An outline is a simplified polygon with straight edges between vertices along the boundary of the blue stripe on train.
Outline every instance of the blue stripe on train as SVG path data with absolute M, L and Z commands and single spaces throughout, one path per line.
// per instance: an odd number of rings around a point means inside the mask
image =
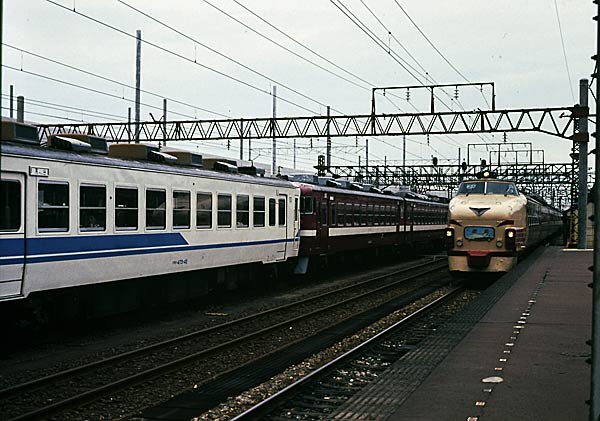
M 126 235 L 125 241 L 118 241 L 122 235 L 83 237 L 35 238 L 27 239 L 28 254 L 27 263 L 36 263 L 73 260 L 162 253 L 168 252 L 189 251 L 251 246 L 291 242 L 295 239 L 282 239 L 229 243 L 198 245 L 189 245 L 179 233 L 172 234 L 148 234 Z M 14 256 L 14 258 L 1 260 L 0 265 L 23 264 L 23 239 L 2 239 L 0 243 L 1 256 Z M 68 245 L 64 244 L 73 240 L 81 244 Z M 10 253 L 3 252 L 12 249 Z M 163 238 L 147 238 L 147 237 L 159 237 Z M 137 239 L 133 237 L 146 237 Z M 32 243 L 37 243 L 33 248 Z

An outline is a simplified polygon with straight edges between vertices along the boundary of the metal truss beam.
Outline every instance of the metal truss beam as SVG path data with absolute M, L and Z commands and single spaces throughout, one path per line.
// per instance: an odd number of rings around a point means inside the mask
M 139 135 L 136 140 L 134 123 L 51 124 L 38 126 L 40 136 L 43 140 L 49 135 L 67 132 L 94 135 L 120 142 L 139 140 L 150 141 L 205 140 L 263 138 L 305 138 L 328 137 L 423 135 L 448 134 L 462 134 L 496 132 L 539 132 L 567 139 L 574 139 L 568 134 L 573 132 L 575 118 L 588 116 L 588 107 L 570 107 L 466 111 L 427 113 L 356 115 L 344 116 L 329 116 L 204 120 L 157 122 L 141 122 L 139 128 Z
M 449 198 L 463 179 L 473 178 L 477 172 L 481 170 L 481 166 L 468 166 L 464 171 L 460 166 L 452 165 L 432 165 L 412 166 L 377 165 L 373 166 L 333 166 L 328 169 L 333 177 L 343 177 L 381 187 L 396 185 L 408 186 L 412 191 L 423 192 L 435 190 L 440 191 L 447 191 Z M 545 199 L 556 207 L 560 209 L 571 204 L 571 191 L 573 184 L 573 163 L 537 164 L 514 164 L 489 165 L 485 168 L 497 173 L 500 178 L 513 180 L 521 190 L 537 194 Z M 316 167 L 322 172 L 327 168 Z

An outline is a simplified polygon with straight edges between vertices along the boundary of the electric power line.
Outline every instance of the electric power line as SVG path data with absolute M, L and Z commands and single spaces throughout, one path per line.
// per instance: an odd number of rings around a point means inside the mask
M 157 44 L 144 39 L 140 40 L 148 45 L 188 62 L 196 65 L 219 75 L 243 85 L 257 91 L 272 96 L 271 92 L 223 72 L 198 62 Z M 103 26 L 129 37 L 137 40 L 136 36 L 114 26 L 95 18 L 73 9 L 71 9 L 58 3 L 53 0 L 45 0 L 48 2 L 58 7 L 78 15 L 98 24 Z M 280 100 L 296 107 L 315 114 L 320 114 L 315 111 L 305 107 L 292 101 L 280 96 L 277 96 Z

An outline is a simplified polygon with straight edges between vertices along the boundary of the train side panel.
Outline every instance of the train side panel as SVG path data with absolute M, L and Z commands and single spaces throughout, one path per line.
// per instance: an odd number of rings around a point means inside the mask
M 2 232 L 1 240 L 4 297 L 15 296 L 16 289 L 8 278 L 18 278 L 19 268 L 23 268 L 22 284 L 17 295 L 23 297 L 33 292 L 124 279 L 257 262 L 269 263 L 282 261 L 297 256 L 299 245 L 299 190 L 289 182 L 271 185 L 244 181 L 244 177 L 234 180 L 177 174 L 162 171 L 121 168 L 47 159 L 38 159 L 2 155 L 3 181 L 10 174 L 29 168 L 23 202 L 24 228 L 12 233 Z M 20 240 L 27 253 L 8 252 Z

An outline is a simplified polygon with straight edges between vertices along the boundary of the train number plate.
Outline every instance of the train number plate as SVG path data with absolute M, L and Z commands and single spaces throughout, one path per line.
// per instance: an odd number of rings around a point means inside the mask
M 469 226 L 464 228 L 464 235 L 467 240 L 484 240 L 488 241 L 494 239 L 495 231 L 493 227 L 475 226 Z

